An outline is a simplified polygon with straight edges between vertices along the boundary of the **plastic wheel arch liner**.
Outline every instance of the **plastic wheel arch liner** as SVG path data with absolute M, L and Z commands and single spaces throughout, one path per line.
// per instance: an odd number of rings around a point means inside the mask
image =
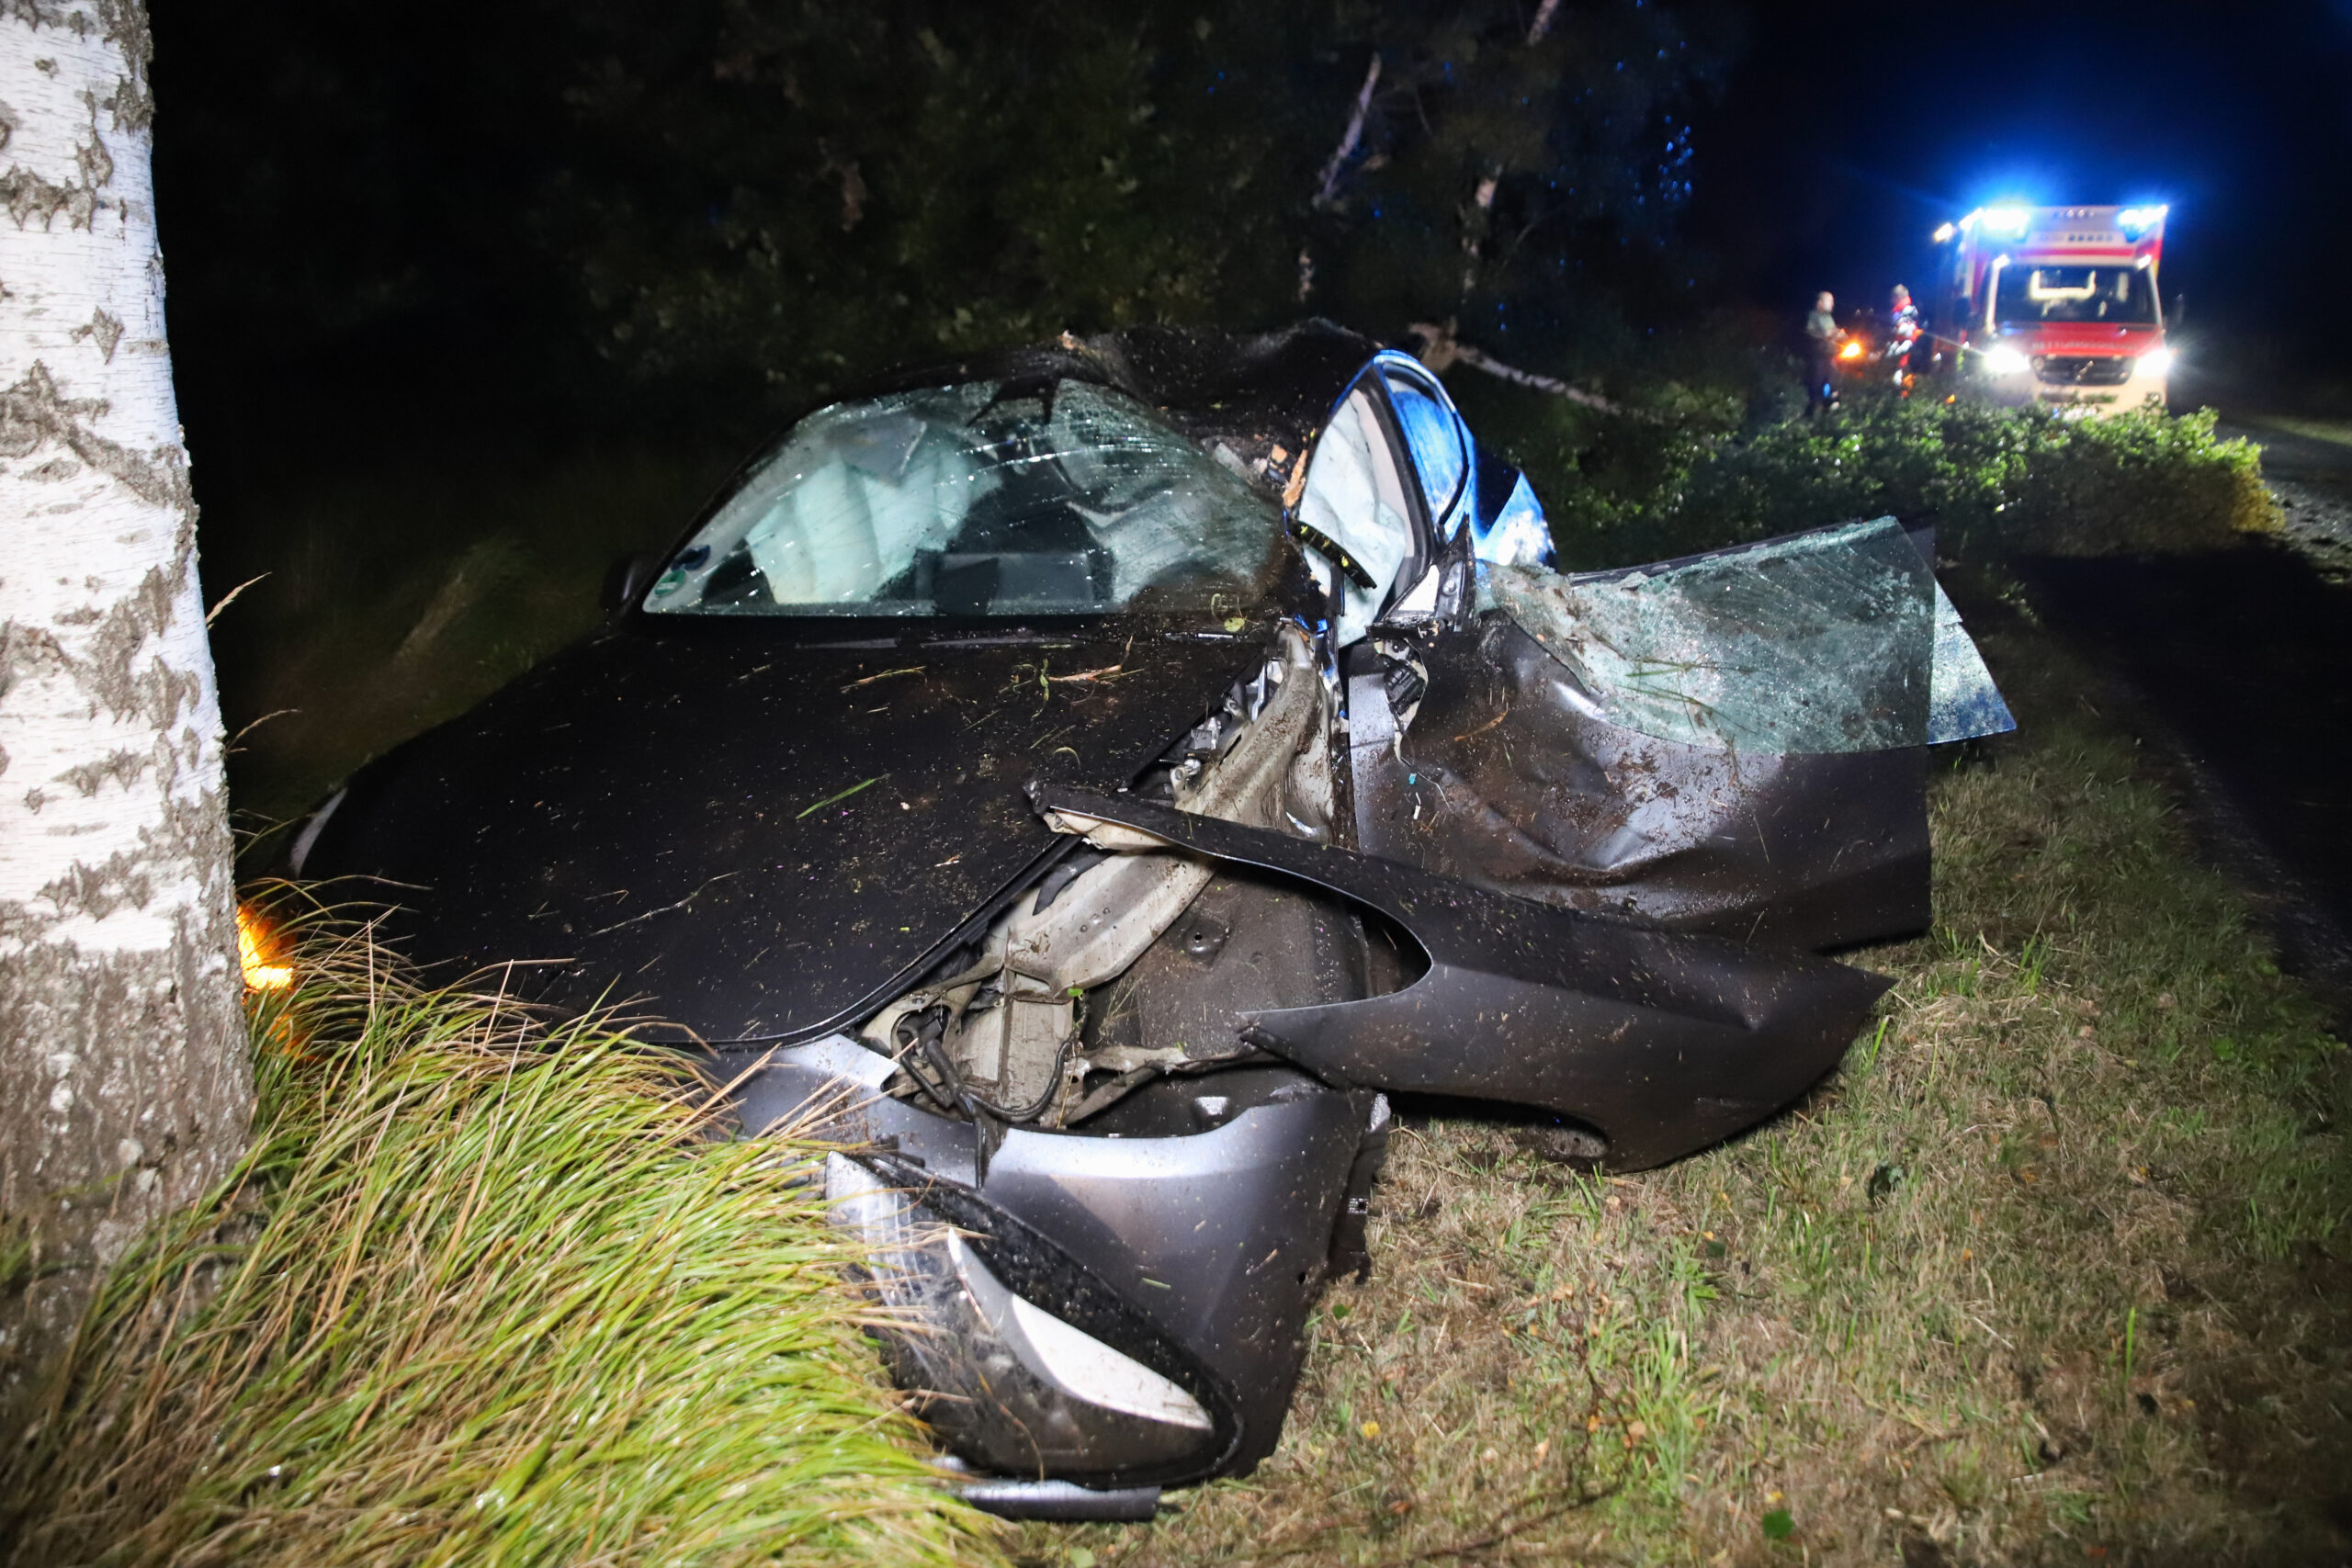
M 1244 1038 L 1338 1085 L 1532 1105 L 1586 1122 L 1607 1139 L 1609 1168 L 1644 1169 L 1686 1155 L 1761 1121 L 1794 1099 L 1843 1057 L 1889 980 L 1804 953 L 1747 947 L 1723 938 L 1677 933 L 1512 898 L 1397 864 L 1168 809 L 1140 800 L 1043 787 L 1032 798 L 1068 831 L 1106 822 L 1152 833 L 1193 852 L 1295 876 L 1376 909 L 1411 935 L 1429 955 L 1430 970 L 1404 989 L 1357 1001 L 1244 1014 L 1238 1022 Z

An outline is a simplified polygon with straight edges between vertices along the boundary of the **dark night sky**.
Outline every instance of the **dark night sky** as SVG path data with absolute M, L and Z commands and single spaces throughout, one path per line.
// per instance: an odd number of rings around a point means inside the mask
M 1757 304 L 1793 321 L 1817 288 L 1834 288 L 1843 310 L 1882 303 L 1892 282 L 1921 283 L 1928 231 L 1985 200 L 2171 202 L 2164 291 L 2191 300 L 2185 346 L 2195 359 L 2336 363 L 2338 274 L 2352 241 L 2352 0 L 2258 0 L 2171 6 L 2106 0 L 1968 0 L 1951 6 L 1712 0 L 1746 32 L 1722 99 L 1696 126 L 1695 196 L 1686 231 L 1707 259 L 1708 303 Z M 503 98 L 479 85 L 495 76 L 495 51 L 463 59 L 419 43 L 377 6 L 260 0 L 244 14 L 158 0 L 159 191 L 185 395 L 220 474 L 239 450 L 221 427 L 245 405 L 250 340 L 235 279 L 248 270 L 269 182 L 309 166 L 279 142 L 311 136 L 298 112 L 342 94 L 353 104 L 336 122 L 364 154 L 336 166 L 346 184 L 311 269 L 282 285 L 302 291 L 311 341 L 281 345 L 298 387 L 401 378 L 400 344 L 456 344 L 570 372 L 585 353 L 580 325 L 545 308 L 562 285 L 501 262 L 526 248 L 467 234 L 424 195 L 456 186 L 475 193 L 458 217 L 490 231 L 517 210 L 492 171 L 564 162 L 569 130 L 559 114 L 519 127 Z M 489 0 L 476 36 L 526 51 L 538 0 Z M 376 294 L 415 299 L 370 331 L 336 325 Z
M 1720 107 L 1702 127 L 1692 231 L 1718 258 L 1727 279 L 1760 302 L 1792 309 L 1818 287 L 1838 291 L 1840 308 L 1880 303 L 1893 281 L 1914 283 L 1933 227 L 1986 200 L 2015 196 L 2049 204 L 2168 200 L 2165 293 L 2188 293 L 2192 332 L 2324 333 L 2352 223 L 2352 0 L 2163 6 L 2089 0 L 1945 6 L 1841 4 L 1750 6 L 1748 39 Z

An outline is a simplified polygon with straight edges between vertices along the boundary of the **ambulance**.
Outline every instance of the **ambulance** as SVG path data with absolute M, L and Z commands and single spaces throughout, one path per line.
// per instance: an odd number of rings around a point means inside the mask
M 2165 207 L 1994 207 L 1978 209 L 1937 230 L 1938 263 L 1935 318 L 1963 386 L 1996 401 L 2048 405 L 2095 415 L 2165 405 L 2174 352 L 2168 344 L 2159 288 Z

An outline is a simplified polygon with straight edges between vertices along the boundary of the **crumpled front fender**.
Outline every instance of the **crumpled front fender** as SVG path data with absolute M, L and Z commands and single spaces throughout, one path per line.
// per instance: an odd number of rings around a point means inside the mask
M 1543 1108 L 1589 1124 L 1607 1140 L 1606 1165 L 1625 1171 L 1663 1164 L 1759 1122 L 1792 1100 L 1839 1061 L 1890 980 L 1826 960 L 1546 907 L 1331 847 L 1182 812 L 1138 799 L 1042 786 L 1032 793 L 1038 809 L 1069 824 L 1109 823 L 1143 830 L 1193 853 L 1297 877 L 1380 912 L 1419 943 L 1430 961 L 1427 973 L 1402 990 L 1359 1000 L 1240 1015 L 1242 1037 L 1338 1086 L 1471 1098 Z

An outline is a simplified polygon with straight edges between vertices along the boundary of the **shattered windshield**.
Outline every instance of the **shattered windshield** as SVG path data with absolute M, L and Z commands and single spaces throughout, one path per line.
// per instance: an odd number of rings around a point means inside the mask
M 2146 268 L 2120 265 L 2032 266 L 2012 264 L 2001 271 L 1993 311 L 1996 323 L 2015 325 L 2048 322 L 2093 322 L 2154 325 L 2157 319 L 2153 282 Z
M 1280 509 L 1135 399 L 1085 382 L 1039 379 L 932 388 L 827 408 L 802 421 L 668 563 L 643 604 L 659 614 L 957 616 L 1228 608 L 1257 596 L 1280 538 Z

